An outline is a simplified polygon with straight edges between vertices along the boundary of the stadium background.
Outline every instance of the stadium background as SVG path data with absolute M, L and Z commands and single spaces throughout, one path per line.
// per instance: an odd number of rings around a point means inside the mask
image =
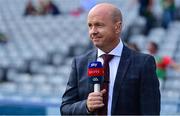
M 0 115 L 12 114 L 16 115 L 23 114 L 27 115 L 36 114 L 44 115 L 59 114 L 59 108 L 61 101 L 61 97 L 65 89 L 71 65 L 71 61 L 74 56 L 82 54 L 93 47 L 89 40 L 86 21 L 87 11 L 77 16 L 72 16 L 69 12 L 79 7 L 81 3 L 80 0 L 53 0 L 53 1 L 63 13 L 55 17 L 51 15 L 41 16 L 23 16 L 24 10 L 28 0 L 0 0 L 0 33 L 3 33 L 6 37 L 8 41 L 0 43 Z M 123 16 L 123 26 L 122 39 L 126 42 L 132 42 L 137 44 L 142 51 L 146 50 L 147 42 L 151 40 L 159 44 L 160 48 L 159 55 L 168 55 L 180 63 L 180 22 L 178 19 L 178 10 L 176 11 L 177 15 L 177 19 L 175 21 L 171 22 L 168 29 L 162 28 L 159 23 L 146 35 L 141 34 L 145 27 L 145 19 L 138 15 L 139 4 L 135 2 L 131 2 L 134 0 L 97 0 L 97 3 L 102 2 L 108 2 L 116 5 L 121 9 Z M 176 114 L 180 114 L 180 74 L 168 67 L 167 79 L 164 90 L 161 91 L 162 102 L 161 105 L 161 114 L 170 114 L 168 115 Z M 159 22 L 161 22 L 162 10 L 160 4 L 160 0 L 155 0 L 153 11 Z M 178 9 L 179 4 L 176 4 Z M 37 0 L 33 0 L 35 3 Z

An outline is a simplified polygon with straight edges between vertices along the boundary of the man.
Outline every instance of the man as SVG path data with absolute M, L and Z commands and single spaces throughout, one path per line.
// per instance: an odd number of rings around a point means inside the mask
M 98 112 L 107 107 L 107 110 L 102 113 L 104 115 L 118 115 L 123 114 L 127 115 L 134 114 L 154 114 L 159 115 L 160 111 L 160 100 L 159 83 L 156 74 L 155 70 L 156 70 L 154 58 L 152 56 L 143 54 L 137 53 L 131 50 L 125 46 L 120 38 L 120 35 L 122 27 L 122 18 L 120 10 L 113 5 L 108 3 L 102 3 L 97 5 L 91 9 L 88 15 L 88 19 L 89 33 L 91 39 L 97 50 L 93 50 L 81 56 L 75 58 L 72 64 L 72 68 L 66 90 L 63 96 L 62 100 L 62 104 L 60 110 L 62 115 L 75 115 L 79 114 L 83 115 L 92 114 L 99 114 Z M 89 63 L 98 60 L 96 61 L 106 62 L 101 58 L 105 54 L 109 54 L 114 56 L 109 63 L 110 71 L 109 90 L 103 89 L 99 92 L 93 92 L 93 85 L 88 83 L 87 69 Z M 103 100 L 105 94 L 108 94 L 108 103 L 105 103 Z
M 170 67 L 177 71 L 180 71 L 180 64 L 177 64 L 171 57 L 167 56 L 159 56 L 158 53 L 159 48 L 158 44 L 152 41 L 150 41 L 147 46 L 147 47 L 149 54 L 153 55 L 155 58 L 157 68 L 156 69 L 157 76 L 159 80 L 160 84 L 160 88 L 161 90 L 164 89 L 164 82 L 165 82 L 167 77 L 166 76 L 166 71 L 168 67 Z
M 156 18 L 153 13 L 153 9 L 154 5 L 153 7 L 155 1 L 153 0 L 138 0 L 139 4 L 139 15 L 143 17 L 144 17 L 144 18 L 146 21 L 144 33 L 146 35 L 148 35 L 151 29 L 155 26 L 156 20 Z

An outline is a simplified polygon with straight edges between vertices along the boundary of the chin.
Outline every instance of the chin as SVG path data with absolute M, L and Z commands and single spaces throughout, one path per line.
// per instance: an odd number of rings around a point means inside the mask
M 102 46 L 98 44 L 94 44 L 95 46 L 96 47 L 100 49 L 102 48 Z
M 97 42 L 93 42 L 94 45 L 98 47 L 99 46 L 101 45 Z
M 104 44 L 100 41 L 93 41 L 93 43 L 96 47 L 101 48 L 103 45 Z

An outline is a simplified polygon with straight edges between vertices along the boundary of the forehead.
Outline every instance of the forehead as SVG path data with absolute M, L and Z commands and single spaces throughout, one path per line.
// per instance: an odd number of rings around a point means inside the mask
M 99 11 L 92 11 L 94 12 L 90 12 L 88 16 L 88 22 L 100 21 L 104 22 L 105 21 L 112 21 L 112 18 L 109 12 Z

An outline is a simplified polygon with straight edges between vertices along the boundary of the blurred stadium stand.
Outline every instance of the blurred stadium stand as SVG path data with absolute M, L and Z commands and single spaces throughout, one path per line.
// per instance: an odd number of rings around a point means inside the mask
M 50 15 L 44 16 L 30 16 L 24 17 L 23 14 L 27 0 L 0 0 L 0 32 L 4 33 L 8 38 L 8 42 L 5 44 L 0 44 L 0 115 L 7 114 L 12 114 L 16 115 L 23 114 L 27 115 L 36 114 L 44 115 L 55 114 L 59 114 L 59 108 L 61 101 L 61 97 L 65 89 L 71 65 L 72 58 L 77 55 L 82 54 L 87 50 L 91 48 L 91 44 L 89 40 L 86 20 L 87 13 L 84 13 L 78 17 L 71 16 L 67 13 L 80 5 L 80 0 L 73 1 L 71 0 L 54 0 L 57 6 L 61 9 L 64 14 L 55 17 Z M 131 0 L 97 0 L 97 2 L 109 2 L 117 5 L 122 10 L 124 23 L 123 29 L 122 38 L 131 42 L 136 42 L 139 46 L 141 50 L 144 50 L 148 41 L 152 40 L 157 42 L 160 46 L 160 54 L 164 55 L 165 54 L 171 56 L 178 62 L 180 62 L 180 22 L 178 21 L 172 22 L 167 31 L 160 27 L 155 27 L 147 37 L 141 34 L 145 24 L 145 20 L 138 16 L 138 4 L 130 5 Z M 165 84 L 165 88 L 162 92 L 162 97 L 161 114 L 180 114 L 180 74 L 170 69 L 169 68 L 167 81 Z M 159 6 L 156 11 L 159 13 Z
M 165 56 L 167 55 L 173 58 L 177 62 L 179 63 L 180 61 L 180 47 L 179 49 L 180 43 L 180 32 L 179 34 L 180 26 L 180 21 L 175 21 L 171 23 L 169 28 L 166 30 L 161 27 L 157 27 L 151 30 L 148 36 L 145 36 L 141 34 L 136 34 L 131 36 L 130 41 L 130 42 L 135 43 L 137 44 L 142 51 L 145 50 L 149 41 L 153 41 L 157 43 L 159 45 L 160 49 L 158 53 L 161 56 Z M 163 90 L 161 90 L 161 115 L 179 115 L 180 113 L 180 85 L 179 87 L 180 81 L 180 72 L 175 71 L 170 68 L 168 68 L 167 73 L 167 78 L 165 82 L 165 85 Z

